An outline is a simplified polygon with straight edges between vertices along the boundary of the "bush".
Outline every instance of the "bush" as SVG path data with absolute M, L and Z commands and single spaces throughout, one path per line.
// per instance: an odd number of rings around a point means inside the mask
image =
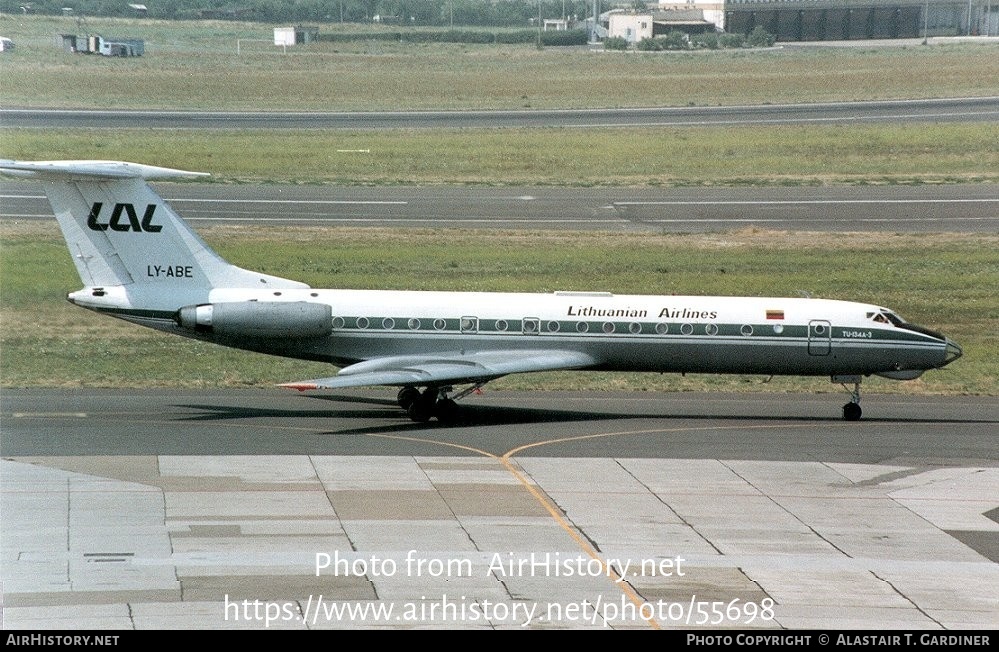
M 748 36 L 746 40 L 746 44 L 751 47 L 772 47 L 776 40 L 776 36 L 767 32 L 762 26 L 756 26 Z
M 661 37 L 656 37 L 652 38 L 648 38 L 638 41 L 635 45 L 636 49 L 642 51 L 660 51 L 664 49 L 664 45 Z
M 690 48 L 690 37 L 686 33 L 674 30 L 669 32 L 664 36 L 660 37 L 663 41 L 663 49 L 672 50 L 685 50 Z
M 718 36 L 718 43 L 721 48 L 740 48 L 745 47 L 746 41 L 746 36 L 738 33 L 724 33 Z
M 705 32 L 707 33 L 695 34 L 690 35 L 690 43 L 693 48 L 708 49 L 714 50 L 719 48 L 719 40 L 718 35 L 714 32 Z
M 402 40 L 402 34 L 399 32 L 372 32 L 362 32 L 342 33 L 338 32 L 326 33 L 320 33 L 314 38 L 318 42 L 322 42 L 341 43 L 363 41 L 393 41 L 397 42 Z
M 623 51 L 629 49 L 629 44 L 628 40 L 622 37 L 610 37 L 605 39 L 603 43 L 606 50 L 616 50 Z
M 660 36 L 651 38 L 644 39 L 636 44 L 636 48 L 643 51 L 685 50 L 689 49 L 689 44 L 686 34 L 673 31 L 664 36 Z
M 455 43 L 478 44 L 496 43 L 496 35 L 492 32 L 487 31 L 467 30 L 423 31 L 406 31 L 402 35 L 402 40 L 415 43 Z
M 749 37 L 742 34 L 714 33 L 689 34 L 678 31 L 671 31 L 665 35 L 644 39 L 636 43 L 636 49 L 651 52 L 667 50 L 713 49 L 726 48 L 761 47 L 771 47 L 775 41 L 775 37 L 758 26 Z
M 413 30 L 382 32 L 371 31 L 322 33 L 318 35 L 317 41 L 334 42 L 368 41 L 373 40 L 400 41 L 412 43 L 515 44 L 537 43 L 538 30 L 526 29 L 508 31 L 470 30 L 456 30 Z M 587 35 L 585 30 L 541 32 L 542 44 L 550 46 L 563 46 L 586 45 Z
M 498 32 L 496 35 L 496 43 L 507 44 L 537 43 L 537 32 L 534 30 L 516 30 L 514 31 Z
M 548 46 L 575 46 L 587 44 L 587 33 L 584 29 L 574 30 L 550 31 L 542 32 L 542 44 Z

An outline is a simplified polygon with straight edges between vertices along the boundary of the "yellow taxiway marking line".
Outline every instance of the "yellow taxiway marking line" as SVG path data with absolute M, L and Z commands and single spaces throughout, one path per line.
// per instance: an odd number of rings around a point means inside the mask
M 498 455 L 469 446 L 423 438 L 369 433 L 369 436 L 429 443 L 469 451 L 500 462 L 552 517 L 556 522 L 588 556 L 601 564 L 603 574 L 614 582 L 633 604 L 640 609 L 644 603 L 644 599 L 630 583 L 608 563 L 571 522 L 569 522 L 553 502 L 538 489 L 511 461 L 514 456 L 528 449 L 559 443 L 592 439 L 639 435 L 662 434 L 698 431 L 719 431 L 735 428 L 760 430 L 787 428 L 788 424 L 769 424 L 760 426 L 715 426 L 636 430 L 599 433 L 571 436 L 536 442 L 516 447 L 502 455 Z M 646 623 L 654 629 L 662 629 L 653 616 L 645 619 Z

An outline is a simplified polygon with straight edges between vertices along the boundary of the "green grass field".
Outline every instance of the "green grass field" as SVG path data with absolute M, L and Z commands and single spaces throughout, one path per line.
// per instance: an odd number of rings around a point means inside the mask
M 74 18 L 0 15 L 0 32 L 16 41 L 17 49 L 0 57 L 4 106 L 244 110 L 336 110 L 574 108 L 754 104 L 910 98 L 979 96 L 994 94 L 999 72 L 999 44 L 972 44 L 938 39 L 930 46 L 827 48 L 782 47 L 770 50 L 707 51 L 692 53 L 605 52 L 586 48 L 538 48 L 531 45 L 476 45 L 414 44 L 367 41 L 345 44 L 317 43 L 289 49 L 287 54 L 273 45 L 273 25 L 208 21 L 186 22 L 91 18 L 81 27 Z M 62 33 L 144 38 L 147 53 L 141 58 L 117 59 L 66 53 L 57 46 L 57 35 Z M 319 26 L 322 33 L 363 28 L 332 24 Z
M 641 129 L 600 129 L 395 130 L 366 132 L 314 131 L 193 131 L 178 135 L 146 130 L 9 130 L 3 133 L 5 156 L 24 159 L 90 158 L 131 160 L 212 173 L 216 181 L 256 181 L 353 184 L 500 184 L 602 186 L 889 184 L 999 182 L 999 124 L 950 124 L 827 126 L 688 128 L 650 131 Z

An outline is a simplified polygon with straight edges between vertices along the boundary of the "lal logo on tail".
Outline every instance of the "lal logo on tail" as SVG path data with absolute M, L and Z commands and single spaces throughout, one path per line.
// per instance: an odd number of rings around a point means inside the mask
M 92 206 L 87 222 L 88 228 L 95 231 L 105 231 L 109 228 L 114 231 L 122 232 L 131 231 L 157 233 L 162 230 L 162 226 L 151 224 L 156 207 L 156 204 L 148 204 L 140 222 L 137 211 L 133 204 L 127 203 L 115 203 L 108 223 L 99 223 L 98 219 L 104 204 L 96 201 Z M 127 217 L 127 222 L 122 221 L 123 216 Z

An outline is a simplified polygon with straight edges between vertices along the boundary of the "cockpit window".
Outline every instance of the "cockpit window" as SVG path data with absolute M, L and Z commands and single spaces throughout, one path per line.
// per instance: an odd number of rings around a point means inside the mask
M 902 327 L 908 323 L 898 315 L 892 312 L 888 311 L 884 311 L 883 313 L 892 324 L 898 327 Z
M 905 320 L 893 312 L 885 310 L 882 310 L 876 313 L 868 313 L 867 316 L 877 323 L 891 324 L 897 327 L 901 327 L 906 324 Z

